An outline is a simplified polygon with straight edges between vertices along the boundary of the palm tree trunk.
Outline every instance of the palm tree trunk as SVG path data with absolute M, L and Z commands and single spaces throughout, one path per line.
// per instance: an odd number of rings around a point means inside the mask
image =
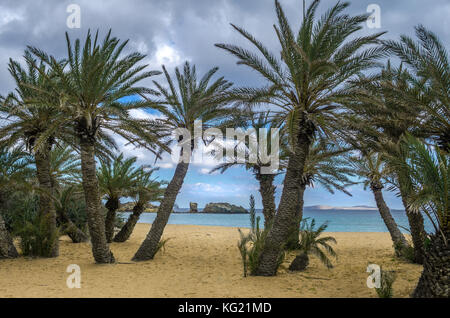
M 374 195 L 375 200 L 380 214 L 390 234 L 394 247 L 397 256 L 403 256 L 405 252 L 405 249 L 409 248 L 409 244 L 399 229 L 394 219 L 391 214 L 389 209 L 383 197 L 382 192 L 383 185 L 379 182 L 371 182 L 371 189 Z
M 72 241 L 74 243 L 80 243 L 87 242 L 90 238 L 81 230 L 71 221 L 69 220 L 66 224 L 66 233 Z
M 132 233 L 134 229 L 134 228 L 138 221 L 141 214 L 143 213 L 144 209 L 144 203 L 140 203 L 138 202 L 133 208 L 133 212 L 129 217 L 127 221 L 120 231 L 116 235 L 114 238 L 114 242 L 124 242 L 128 240 Z
M 60 211 L 58 211 L 61 223 L 64 224 L 64 228 L 65 228 L 64 232 L 70 237 L 73 243 L 79 243 L 86 242 L 89 240 L 88 236 L 73 223 L 67 215 L 63 209 Z
M 300 188 L 299 194 L 299 198 L 298 207 L 296 210 L 297 212 L 295 216 L 295 224 L 291 231 L 291 234 L 290 234 L 285 246 L 286 249 L 291 250 L 297 249 L 299 245 L 300 226 L 303 216 L 304 196 L 305 188 L 306 190 L 306 185 L 302 184 Z
M 106 238 L 108 243 L 111 243 L 114 235 L 114 229 L 116 216 L 116 212 L 119 207 L 119 199 L 117 198 L 111 198 L 106 202 L 105 206 L 107 209 L 107 213 L 105 221 L 105 232 Z
M 300 252 L 299 255 L 297 255 L 290 265 L 289 268 L 290 271 L 304 271 L 307 267 L 309 264 L 309 256 L 304 252 Z
M 132 259 L 135 261 L 143 261 L 153 259 L 153 258 L 158 250 L 158 246 L 165 227 L 168 221 L 174 205 L 177 196 L 181 188 L 189 166 L 189 160 L 185 160 L 178 163 L 173 177 L 165 191 L 164 197 L 159 207 L 155 221 L 153 223 L 151 228 L 144 241 Z
M 53 188 L 50 170 L 50 158 L 51 144 L 47 144 L 42 150 L 35 151 L 36 172 L 41 192 L 39 195 L 39 217 L 44 220 L 46 236 L 53 246 L 49 249 L 50 253 L 49 255 L 39 255 L 46 257 L 57 257 L 59 253 L 59 240 L 57 235 L 55 239 L 55 234 L 57 230 L 56 215 L 56 211 L 52 197 L 53 193 Z
M 424 258 L 424 243 L 425 235 L 424 224 L 424 220 L 422 214 L 418 212 L 416 213 L 410 210 L 407 201 L 407 193 L 402 184 L 402 182 L 399 182 L 399 187 L 400 193 L 405 210 L 408 220 L 410 228 L 412 240 L 414 247 L 414 262 L 418 264 L 423 264 Z
M 264 228 L 268 228 L 273 221 L 275 214 L 275 208 L 276 210 L 275 201 L 275 188 L 276 188 L 273 184 L 275 175 L 271 174 L 266 174 L 264 175 L 257 172 L 256 177 L 259 182 L 260 186 L 259 192 L 260 192 L 262 199 L 263 210 L 264 220 Z
M 450 238 L 450 233 L 446 233 L 446 240 L 439 233 L 431 237 L 430 245 L 426 249 L 424 261 L 424 268 L 423 270 L 417 286 L 412 295 L 412 297 L 421 298 L 450 298 Z
M 12 237 L 11 236 L 6 227 L 6 225 L 2 215 L 0 211 L 0 259 L 9 258 L 14 258 L 18 257 L 18 253 L 13 243 Z
M 114 257 L 108 246 L 105 233 L 105 220 L 101 213 L 101 206 L 100 202 L 98 182 L 96 174 L 96 169 L 94 141 L 82 137 L 80 141 L 81 151 L 82 181 L 85 196 L 87 217 L 91 240 L 93 256 L 96 262 L 101 264 L 114 263 L 115 261 Z
M 260 276 L 271 276 L 276 275 L 278 265 L 278 261 L 284 246 L 295 223 L 295 218 L 298 213 L 300 202 L 299 194 L 303 176 L 305 163 L 309 153 L 311 141 L 312 132 L 308 130 L 308 124 L 301 120 L 298 126 L 303 128 L 298 134 L 293 154 L 290 155 L 287 169 L 284 181 L 284 185 L 279 207 L 274 219 L 273 225 L 269 231 L 263 248 L 259 257 L 259 262 L 254 274 Z

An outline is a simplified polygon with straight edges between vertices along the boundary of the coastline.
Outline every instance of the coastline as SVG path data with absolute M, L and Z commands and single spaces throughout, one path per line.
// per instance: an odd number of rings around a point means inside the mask
M 344 212 L 336 211 L 312 211 L 308 210 L 304 212 L 304 218 L 316 219 L 316 224 L 322 224 L 328 221 L 328 227 L 326 232 L 387 232 L 387 229 L 378 211 L 348 211 Z M 249 214 L 227 213 L 223 214 L 219 213 L 172 213 L 167 224 L 190 225 L 219 226 L 226 227 L 233 227 L 250 228 Z M 392 211 L 392 214 L 398 225 L 407 228 L 408 226 L 408 221 L 405 213 Z M 139 223 L 151 224 L 156 217 L 157 213 L 146 213 L 141 215 Z M 128 218 L 131 213 L 123 212 L 120 215 L 124 220 Z M 426 222 L 426 230 L 432 230 L 431 225 Z M 258 211 L 256 215 L 263 219 L 263 214 Z M 402 227 L 401 230 L 405 234 L 409 233 Z
M 162 238 L 169 238 L 165 250 L 151 261 L 135 263 L 130 260 L 150 228 L 150 224 L 139 223 L 130 240 L 124 243 L 112 243 L 111 248 L 118 262 L 117 264 L 100 266 L 94 264 L 89 243 L 74 244 L 66 237 L 61 237 L 59 258 L 52 259 L 30 259 L 22 257 L 15 260 L 0 260 L 0 297 L 195 297 L 377 297 L 375 291 L 365 286 L 368 275 L 366 268 L 369 263 L 378 264 L 384 268 L 396 270 L 398 278 L 394 284 L 394 297 L 408 297 L 414 288 L 422 270 L 422 266 L 406 263 L 394 258 L 392 244 L 388 233 L 352 232 L 325 233 L 336 238 L 338 258 L 335 268 L 328 270 L 315 258 L 311 259 L 310 267 L 303 273 L 291 273 L 287 268 L 295 253 L 288 254 L 276 277 L 242 277 L 242 267 L 240 255 L 236 245 L 239 238 L 237 228 L 233 227 L 187 225 L 168 225 Z M 67 276 L 66 269 L 69 264 L 76 264 L 80 266 L 82 283 L 81 289 L 69 289 L 66 285 Z

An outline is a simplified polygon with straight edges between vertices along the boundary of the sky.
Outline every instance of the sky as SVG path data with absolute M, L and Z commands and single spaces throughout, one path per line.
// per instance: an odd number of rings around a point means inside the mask
M 186 60 L 196 65 L 200 75 L 216 65 L 220 68 L 219 73 L 236 86 L 255 86 L 264 85 L 264 80 L 246 67 L 236 65 L 236 59 L 213 45 L 217 43 L 229 43 L 241 45 L 247 48 L 252 48 L 228 23 L 234 23 L 246 29 L 275 53 L 280 51 L 273 28 L 275 21 L 274 0 L 268 0 L 113 0 L 103 1 L 81 0 L 77 1 L 45 0 L 1 0 L 0 5 L 0 94 L 4 95 L 15 88 L 7 70 L 9 57 L 19 61 L 27 45 L 36 46 L 55 56 L 62 57 L 66 56 L 65 31 L 72 38 L 84 38 L 88 29 L 99 29 L 102 37 L 110 27 L 114 36 L 129 40 L 128 50 L 138 51 L 147 55 L 145 61 L 151 70 L 160 70 L 163 63 L 171 71 Z M 450 41 L 450 0 L 424 0 L 354 0 L 346 11 L 351 14 L 365 13 L 369 5 L 374 4 L 380 7 L 380 29 L 364 27 L 360 34 L 364 35 L 386 30 L 385 39 L 398 39 L 400 34 L 414 35 L 414 25 L 422 24 L 437 34 L 447 46 Z M 255 195 L 257 208 L 261 207 L 258 184 L 251 173 L 241 168 L 233 168 L 222 174 L 211 175 L 207 172 L 216 165 L 212 159 L 201 163 L 192 165 L 177 199 L 178 207 L 188 207 L 190 202 L 197 202 L 201 208 L 208 202 L 227 202 L 247 207 L 250 194 Z M 340 192 L 332 195 L 319 186 L 306 190 L 305 205 L 329 205 L 334 206 L 375 205 L 372 194 L 358 185 L 349 188 L 352 198 Z M 294 30 L 300 25 L 302 14 L 302 0 L 280 0 Z M 137 156 L 139 163 L 154 164 L 153 156 L 144 150 L 125 145 L 124 140 L 116 139 L 122 151 L 129 156 Z M 162 180 L 170 180 L 175 169 L 167 154 L 158 164 L 160 168 L 157 174 Z M 80 7 L 80 28 L 68 28 L 67 20 L 71 13 L 66 10 L 72 3 Z M 402 209 L 401 201 L 394 192 L 385 192 L 385 199 L 391 208 Z M 336 0 L 322 0 L 319 9 L 320 15 L 337 2 Z M 281 193 L 283 177 L 279 175 L 276 179 L 277 190 L 276 197 L 278 202 Z M 155 116 L 143 111 L 136 111 L 134 115 L 141 118 Z M 149 81 L 141 84 L 152 86 Z

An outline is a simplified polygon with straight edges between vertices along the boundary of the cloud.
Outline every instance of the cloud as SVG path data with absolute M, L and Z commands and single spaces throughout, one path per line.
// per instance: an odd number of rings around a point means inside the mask
M 175 167 L 173 163 L 165 162 L 157 162 L 155 165 L 155 167 L 157 167 L 165 169 L 171 169 Z
M 220 175 L 220 171 L 215 171 L 211 173 L 210 173 L 212 169 L 210 168 L 201 168 L 197 170 L 200 174 L 207 175 Z
M 130 39 L 126 53 L 137 51 L 147 55 L 144 63 L 148 63 L 151 70 L 160 70 L 162 64 L 166 64 L 170 73 L 177 66 L 188 60 L 196 64 L 199 75 L 215 66 L 220 66 L 219 74 L 237 85 L 260 86 L 266 83 L 260 76 L 245 66 L 236 64 L 236 58 L 214 46 L 215 43 L 228 43 L 240 45 L 255 52 L 253 46 L 235 31 L 228 23 L 234 23 L 246 29 L 269 48 L 278 57 L 280 49 L 273 27 L 276 20 L 273 0 L 156 0 L 104 1 L 78 0 L 77 4 L 81 7 L 81 29 L 69 29 L 66 24 L 68 14 L 66 10 L 71 1 L 50 1 L 40 0 L 30 1 L 2 0 L 0 6 L 0 94 L 5 95 L 14 88 L 14 83 L 7 71 L 7 65 L 9 57 L 20 60 L 27 45 L 35 46 L 57 57 L 67 56 L 64 33 L 67 31 L 72 40 L 85 37 L 88 29 L 95 30 L 99 29 L 102 38 L 110 27 L 113 35 L 123 40 Z M 450 29 L 449 25 L 450 5 L 447 0 L 422 1 L 417 0 L 379 0 L 375 2 L 381 6 L 382 31 L 389 31 L 383 38 L 396 40 L 400 34 L 413 35 L 413 27 L 421 22 L 436 33 L 447 46 L 450 42 Z M 194 178 L 222 178 L 234 180 L 233 170 L 222 176 L 206 176 L 206 172 L 217 164 L 212 158 L 205 158 L 202 162 L 193 164 L 195 173 L 187 177 L 188 184 Z M 141 163 L 153 164 L 154 156 L 147 150 L 128 145 L 125 140 L 115 136 L 116 140 L 126 155 L 137 156 Z M 301 0 L 280 0 L 295 31 L 301 22 Z M 351 14 L 365 13 L 367 7 L 373 0 L 353 1 L 347 12 Z M 175 166 L 169 154 L 164 154 L 162 159 L 157 164 L 166 173 Z M 241 202 L 246 202 L 250 190 L 242 188 L 240 194 L 237 190 L 229 194 L 243 197 Z M 152 79 L 166 84 L 162 75 L 140 82 L 141 85 L 152 87 Z M 131 113 L 138 118 L 151 118 L 155 116 L 144 111 L 138 110 Z M 319 15 L 325 12 L 334 1 L 322 1 L 319 7 Z M 362 34 L 381 31 L 364 27 Z M 249 172 L 246 179 L 239 175 L 239 183 L 248 183 Z M 228 193 L 227 187 L 223 186 L 224 193 Z M 235 187 L 237 183 L 228 187 Z
M 136 157 L 139 164 L 145 164 L 154 165 L 163 168 L 173 168 L 173 165 L 169 165 L 169 162 L 162 162 L 155 165 L 155 160 L 156 156 L 150 151 L 142 147 L 137 147 L 131 144 L 124 138 L 118 135 L 114 134 L 113 138 L 118 146 L 119 152 L 123 152 L 126 157 Z M 157 114 L 152 114 L 142 109 L 130 109 L 130 114 L 131 118 L 152 120 L 162 118 L 162 116 Z
M 182 54 L 178 49 L 171 45 L 163 43 L 159 43 L 156 48 L 155 52 L 150 62 L 151 65 L 164 65 L 169 68 L 178 66 L 183 63 L 185 59 Z
M 203 183 L 199 182 L 194 184 L 188 185 L 188 191 L 196 191 L 207 192 L 220 193 L 225 191 L 223 187 L 219 185 L 215 184 Z
M 204 175 L 210 174 L 208 173 L 212 170 L 205 168 L 201 168 L 200 170 L 199 168 L 199 172 L 202 174 L 206 174 Z
M 254 184 L 244 182 L 236 183 L 232 183 L 224 182 L 218 181 L 220 182 L 205 182 L 187 183 L 183 186 L 183 190 L 184 194 L 190 195 L 194 195 L 198 197 L 206 197 L 212 200 L 219 198 L 244 198 L 248 199 L 250 192 L 258 191 L 258 187 Z
M 261 78 L 244 66 L 236 66 L 236 59 L 223 51 L 215 47 L 214 43 L 233 43 L 253 49 L 251 45 L 229 26 L 231 22 L 243 27 L 264 43 L 275 55 L 280 50 L 273 28 L 275 21 L 274 0 L 247 0 L 243 1 L 221 0 L 154 0 L 150 1 L 140 0 L 125 1 L 113 0 L 102 2 L 86 0 L 77 1 L 81 9 L 81 29 L 67 29 L 66 20 L 69 15 L 66 11 L 69 1 L 46 1 L 42 0 L 30 1 L 2 0 L 0 7 L 0 69 L 6 70 L 6 65 L 8 57 L 19 58 L 27 45 L 37 46 L 54 55 L 63 57 L 66 53 L 64 32 L 68 32 L 72 39 L 78 37 L 83 38 L 89 28 L 93 30 L 100 29 L 102 37 L 108 29 L 112 28 L 113 34 L 121 39 L 130 39 L 129 49 L 147 54 L 151 69 L 159 69 L 162 63 L 168 64 L 171 68 L 189 58 L 203 72 L 214 66 L 220 66 L 222 75 L 238 84 L 261 85 Z M 439 34 L 445 43 L 449 43 L 450 31 L 446 17 L 450 14 L 450 6 L 447 0 L 434 0 L 432 5 L 425 1 L 412 1 L 408 0 L 396 1 L 380 0 L 376 2 L 381 6 L 382 29 L 389 31 L 386 38 L 394 38 L 403 33 L 412 34 L 414 25 L 422 23 Z M 301 11 L 301 0 L 280 0 L 289 19 L 295 30 L 300 23 Z M 353 14 L 365 12 L 372 0 L 353 1 L 348 11 Z M 13 83 L 5 70 L 0 73 L 0 95 L 12 89 Z M 320 15 L 330 6 L 330 1 L 323 1 L 319 7 Z M 363 32 L 373 32 L 366 28 Z
M 20 22 L 24 20 L 24 13 L 22 9 L 20 8 L 8 8 L 0 5 L 0 34 L 8 31 L 8 25 L 15 21 Z

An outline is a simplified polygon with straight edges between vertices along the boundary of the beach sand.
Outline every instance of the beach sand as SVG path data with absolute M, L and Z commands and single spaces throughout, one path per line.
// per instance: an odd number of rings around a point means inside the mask
M 138 224 L 132 237 L 127 243 L 111 243 L 111 248 L 119 264 L 110 265 L 96 265 L 93 260 L 89 243 L 74 244 L 66 237 L 61 237 L 60 248 L 60 257 L 53 259 L 32 259 L 23 257 L 13 260 L 0 260 L 0 297 L 212 297 L 377 297 L 375 290 L 367 287 L 366 282 L 368 275 L 366 268 L 369 263 L 382 265 L 384 269 L 397 270 L 397 279 L 394 285 L 394 297 L 408 297 L 417 283 L 422 267 L 397 260 L 393 256 L 392 244 L 388 233 L 326 233 L 335 237 L 338 243 L 336 247 L 338 258 L 335 268 L 329 270 L 313 257 L 307 270 L 300 273 L 291 273 L 287 269 L 291 260 L 296 256 L 293 252 L 289 254 L 276 277 L 243 277 L 241 260 L 237 245 L 239 235 L 236 228 L 181 225 L 168 225 L 163 236 L 168 239 L 165 252 L 157 255 L 154 260 L 136 263 L 130 261 L 149 229 L 150 224 Z M 69 289 L 65 283 L 70 274 L 65 270 L 69 264 L 78 264 L 81 269 L 81 289 Z

